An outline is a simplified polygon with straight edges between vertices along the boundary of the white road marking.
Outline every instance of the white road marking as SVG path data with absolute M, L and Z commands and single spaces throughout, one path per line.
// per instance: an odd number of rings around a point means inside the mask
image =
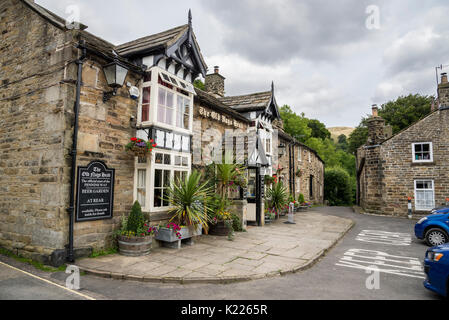
M 356 238 L 356 240 L 363 242 L 392 245 L 401 246 L 408 246 L 411 244 L 412 238 L 410 234 L 406 233 L 399 233 L 389 232 L 377 230 L 363 230 Z
M 425 279 L 425 276 L 422 265 L 419 259 L 411 257 L 392 255 L 379 251 L 359 249 L 349 249 L 336 265 L 339 266 L 360 269 L 367 270 L 371 270 L 370 266 L 378 266 L 379 273 L 380 272 L 415 278 Z
M 68 291 L 72 293 L 80 296 L 86 299 L 91 300 L 97 300 L 93 298 L 73 290 L 69 289 L 65 287 L 55 283 L 48 280 L 32 274 L 2 262 L 0 262 L 0 264 L 8 267 L 15 270 L 23 273 L 27 275 L 35 278 L 60 288 Z

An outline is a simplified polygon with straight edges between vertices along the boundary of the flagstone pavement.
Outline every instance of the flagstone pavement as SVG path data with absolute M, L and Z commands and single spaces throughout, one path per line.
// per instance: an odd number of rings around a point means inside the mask
M 230 241 L 227 237 L 204 235 L 197 238 L 193 246 L 184 246 L 180 249 L 160 248 L 153 249 L 149 255 L 142 257 L 128 257 L 117 254 L 94 258 L 87 258 L 77 261 L 76 265 L 86 273 L 109 278 L 152 282 L 181 283 L 185 284 L 198 282 L 209 283 L 224 283 L 253 280 L 296 272 L 309 267 L 319 259 L 349 231 L 354 224 L 351 220 L 325 214 L 325 208 L 320 208 L 304 212 L 296 213 L 294 217 L 296 224 L 285 224 L 286 216 L 264 227 L 248 227 L 247 232 L 235 233 L 234 240 Z

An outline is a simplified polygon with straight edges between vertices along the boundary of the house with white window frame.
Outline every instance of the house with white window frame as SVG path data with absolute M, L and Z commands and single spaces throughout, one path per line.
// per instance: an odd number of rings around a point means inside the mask
M 385 120 L 378 116 L 377 106 L 373 106 L 373 115 L 368 121 L 369 138 L 367 144 L 359 148 L 357 152 L 357 202 L 366 212 L 400 216 L 407 216 L 408 201 L 411 197 L 414 214 L 419 215 L 426 215 L 434 208 L 446 204 L 449 197 L 449 84 L 447 80 L 447 75 L 443 72 L 438 89 L 438 100 L 429 115 L 394 135 L 390 135 L 391 130 L 385 124 Z

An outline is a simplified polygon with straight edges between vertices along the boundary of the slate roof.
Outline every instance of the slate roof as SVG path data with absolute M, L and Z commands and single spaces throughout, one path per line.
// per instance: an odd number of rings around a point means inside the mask
M 154 50 L 161 49 L 166 49 L 175 44 L 189 29 L 189 25 L 185 24 L 159 33 L 137 39 L 117 46 L 116 49 L 119 54 L 125 56 L 129 56 L 143 52 L 150 52 Z M 195 44 L 198 49 L 200 48 L 195 35 L 192 30 L 192 38 Z M 204 59 L 200 51 L 199 58 L 204 66 L 206 66 Z
M 189 26 L 187 24 L 185 25 L 179 26 L 159 33 L 137 39 L 117 46 L 117 52 L 123 55 L 131 55 L 143 51 L 150 51 L 154 49 L 161 48 L 166 48 L 172 45 L 181 38 L 184 33 L 188 30 Z
M 219 112 L 225 113 L 240 121 L 247 123 L 251 122 L 245 117 L 228 106 L 212 95 L 204 91 L 197 88 L 195 88 L 196 94 L 198 95 L 194 98 L 202 102 L 203 102 L 213 109 Z
M 219 98 L 221 102 L 229 106 L 235 110 L 239 112 L 247 112 L 265 110 L 269 106 L 272 96 L 272 91 L 266 91 L 268 92 L 263 92 L 246 95 L 227 97 Z
M 22 4 L 23 3 L 52 24 L 57 27 L 61 29 L 68 30 L 67 26 L 67 22 L 64 18 L 60 17 L 54 13 L 35 3 L 34 1 L 30 0 L 21 0 Z M 78 24 L 80 29 L 83 30 L 87 28 L 87 26 L 78 22 L 76 23 Z

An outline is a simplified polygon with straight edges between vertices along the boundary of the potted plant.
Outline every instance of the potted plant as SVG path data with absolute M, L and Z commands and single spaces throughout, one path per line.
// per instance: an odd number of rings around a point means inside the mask
M 298 207 L 298 211 L 307 211 L 308 207 L 306 204 L 304 196 L 301 192 L 298 197 L 298 201 L 299 205 Z
M 158 229 L 157 227 L 151 227 L 145 223 L 143 214 L 139 203 L 137 200 L 134 204 L 128 217 L 123 217 L 122 220 L 121 228 L 118 232 L 117 237 L 119 249 L 119 253 L 126 256 L 140 256 L 147 255 L 150 253 L 152 242 L 152 236 L 157 233 Z
M 299 168 L 298 168 L 295 174 L 297 177 L 301 177 L 302 173 L 302 170 Z
M 160 227 L 155 239 L 172 245 L 175 243 L 176 247 L 180 249 L 181 240 L 188 239 L 202 234 L 203 227 L 207 232 L 208 226 L 210 209 L 209 202 L 214 189 L 209 186 L 209 181 L 201 183 L 201 174 L 197 171 L 193 171 L 190 175 L 183 180 L 181 179 L 173 182 L 167 189 L 167 196 L 164 197 L 169 203 L 172 208 L 169 213 L 173 215 L 166 227 Z
M 209 233 L 210 235 L 223 236 L 229 235 L 229 233 L 233 232 L 232 222 L 232 214 L 227 211 L 227 209 L 230 203 L 227 199 L 219 195 L 215 195 L 213 198 L 212 203 L 213 212 L 210 216 L 210 221 L 211 221 Z
M 155 144 L 153 139 L 146 141 L 143 140 L 135 137 L 132 137 L 127 145 L 125 145 L 125 150 L 139 157 L 145 157 L 148 153 L 152 151 L 153 148 L 157 146 L 157 144 Z
M 285 207 L 287 205 L 288 207 L 288 200 L 287 189 L 283 186 L 282 182 L 277 182 L 279 183 L 274 183 L 272 187 L 267 189 L 267 196 L 269 200 L 269 208 L 274 210 L 276 216 L 278 216 Z

